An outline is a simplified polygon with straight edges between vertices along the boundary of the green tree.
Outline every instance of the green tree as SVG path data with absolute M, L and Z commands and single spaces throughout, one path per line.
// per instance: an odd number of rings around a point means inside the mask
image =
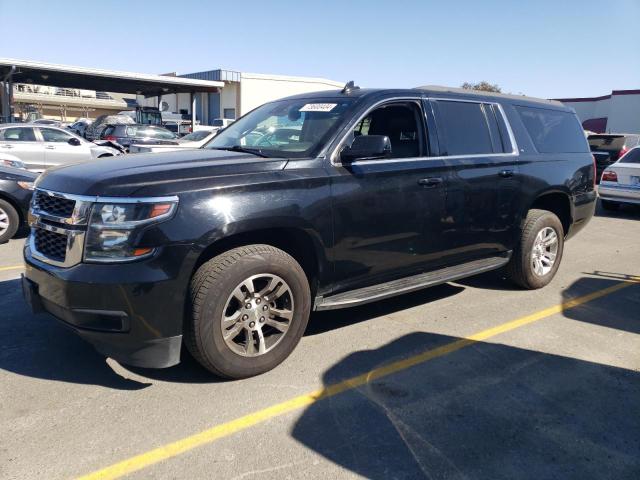
M 473 90 L 485 91 L 492 92 L 501 93 L 501 88 L 496 84 L 491 84 L 484 80 L 477 83 L 473 83 L 467 82 L 463 83 L 461 87 L 464 89 Z

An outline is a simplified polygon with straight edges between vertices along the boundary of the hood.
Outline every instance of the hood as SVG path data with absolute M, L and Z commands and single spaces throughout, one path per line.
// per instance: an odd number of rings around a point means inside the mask
M 211 179 L 220 178 L 220 184 L 226 184 L 229 176 L 244 176 L 252 174 L 282 170 L 288 161 L 284 159 L 268 159 L 244 153 L 198 149 L 192 150 L 157 153 L 148 153 L 111 157 L 54 168 L 41 175 L 37 184 L 38 188 L 79 195 L 122 196 L 138 195 L 142 196 L 158 196 L 177 193 L 188 190 L 190 185 L 194 187 L 204 179 L 206 186 L 215 186 Z

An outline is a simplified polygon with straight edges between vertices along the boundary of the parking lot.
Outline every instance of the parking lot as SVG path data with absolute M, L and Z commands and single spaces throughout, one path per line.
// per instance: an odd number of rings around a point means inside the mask
M 23 237 L 0 247 L 0 479 L 71 478 L 89 474 L 88 478 L 362 478 L 577 478 L 639 478 L 640 466 L 640 211 L 625 209 L 615 213 L 599 213 L 582 233 L 567 243 L 559 274 L 548 287 L 534 292 L 515 289 L 495 272 L 358 308 L 312 314 L 309 329 L 287 362 L 269 373 L 243 381 L 219 381 L 187 357 L 179 366 L 163 370 L 131 369 L 104 358 L 47 314 L 31 315 L 21 297 L 19 278 Z

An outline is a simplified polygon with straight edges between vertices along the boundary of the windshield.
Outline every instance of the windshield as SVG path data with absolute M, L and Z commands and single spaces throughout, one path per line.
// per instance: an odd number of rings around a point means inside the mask
M 204 148 L 212 149 L 221 148 L 240 148 L 257 151 L 264 156 L 272 157 L 301 158 L 313 156 L 324 144 L 347 110 L 354 102 L 354 98 L 334 98 L 332 99 L 302 99 L 277 101 L 263 105 L 236 121 L 212 139 Z
M 204 139 L 210 135 L 213 132 L 204 130 L 202 131 L 196 131 L 187 135 L 186 135 L 179 140 L 179 142 L 200 141 Z

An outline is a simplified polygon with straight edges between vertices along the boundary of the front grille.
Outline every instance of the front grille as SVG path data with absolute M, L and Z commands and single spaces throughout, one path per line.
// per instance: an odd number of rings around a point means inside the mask
M 60 262 L 64 262 L 66 257 L 67 235 L 53 232 L 39 228 L 35 228 L 33 233 L 34 237 L 34 242 L 37 252 L 53 260 Z
M 61 197 L 48 195 L 47 193 L 40 191 L 36 191 L 34 201 L 34 205 L 36 209 L 50 215 L 67 218 L 72 216 L 75 206 L 75 200 L 63 198 Z

